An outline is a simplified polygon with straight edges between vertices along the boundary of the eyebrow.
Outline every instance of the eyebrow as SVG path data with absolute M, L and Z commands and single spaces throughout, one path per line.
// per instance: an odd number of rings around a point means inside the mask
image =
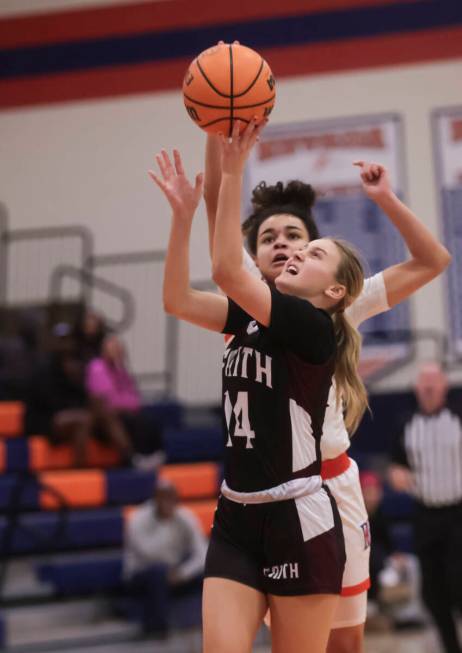
M 302 228 L 297 225 L 286 225 L 283 230 L 295 230 L 300 232 L 301 233 L 302 232 Z M 274 233 L 275 229 L 270 227 L 261 232 L 259 237 L 261 237 L 269 233 Z

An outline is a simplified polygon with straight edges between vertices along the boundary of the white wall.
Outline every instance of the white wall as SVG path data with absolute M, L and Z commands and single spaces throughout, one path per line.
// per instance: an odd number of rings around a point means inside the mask
M 188 118 L 178 91 L 124 98 L 22 109 L 0 113 L 0 199 L 8 206 L 12 228 L 49 225 L 84 224 L 91 228 L 95 236 L 97 253 L 165 248 L 169 226 L 169 214 L 164 199 L 148 178 L 146 171 L 153 163 L 153 154 L 163 147 L 178 147 L 183 153 L 186 169 L 192 174 L 202 169 L 204 137 Z M 279 81 L 277 105 L 272 117 L 272 123 L 398 111 L 404 118 L 408 204 L 434 232 L 439 232 L 438 205 L 433 166 L 430 115 L 434 108 L 462 104 L 462 60 L 448 62 L 283 80 Z M 443 301 L 443 282 L 440 278 L 421 291 L 412 301 L 414 324 L 420 328 L 447 329 Z M 203 401 L 219 397 L 219 385 L 216 363 L 217 345 L 213 345 L 213 364 L 201 359 L 201 387 L 196 391 L 194 383 L 182 384 L 182 398 Z M 194 228 L 191 261 L 193 279 L 206 279 L 209 273 L 204 211 L 201 207 Z M 190 337 L 180 356 L 182 368 L 189 373 L 192 368 Z M 388 380 L 384 387 L 401 387 L 409 382 L 409 370 Z

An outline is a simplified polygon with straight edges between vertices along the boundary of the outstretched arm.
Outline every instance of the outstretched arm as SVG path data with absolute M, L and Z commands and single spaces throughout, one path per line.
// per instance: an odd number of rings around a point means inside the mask
M 398 230 L 403 238 L 411 254 L 411 258 L 384 270 L 384 281 L 386 289 L 388 303 L 391 307 L 406 299 L 416 291 L 444 271 L 452 259 L 447 249 L 442 245 L 416 216 L 395 194 L 392 190 L 387 170 L 381 165 L 359 161 L 354 163 L 361 168 L 361 177 L 365 193 L 381 208 Z
M 244 311 L 266 327 L 270 323 L 271 293 L 266 283 L 257 278 L 245 267 L 243 259 L 243 246 L 240 221 L 242 178 L 244 166 L 251 149 L 255 143 L 264 123 L 257 127 L 253 120 L 243 133 L 239 136 L 239 123 L 235 123 L 231 140 L 224 137 L 219 140 L 222 164 L 222 176 L 218 201 L 213 250 L 213 279 L 225 294 L 232 298 Z
M 221 170 L 221 156 L 220 141 L 218 136 L 214 134 L 207 134 L 206 146 L 205 163 L 204 195 L 208 224 L 209 248 L 211 259 L 213 254 L 213 244 L 219 193 L 222 173 Z
M 174 166 L 171 162 L 168 153 L 164 150 L 155 157 L 162 177 L 157 176 L 153 171 L 148 171 L 151 177 L 165 195 L 172 209 L 172 221 L 164 271 L 163 292 L 164 308 L 166 312 L 184 320 L 220 333 L 225 326 L 228 309 L 227 299 L 214 293 L 199 291 L 191 288 L 189 274 L 189 253 L 190 239 L 193 217 L 201 197 L 203 180 L 201 175 L 197 175 L 194 188 L 189 182 L 185 175 L 179 151 L 174 150 Z

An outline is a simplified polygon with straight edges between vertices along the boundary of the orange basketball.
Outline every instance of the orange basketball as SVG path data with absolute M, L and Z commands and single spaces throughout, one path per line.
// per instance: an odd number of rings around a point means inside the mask
M 186 73 L 183 84 L 184 101 L 188 113 L 194 122 L 205 131 L 215 133 L 221 132 L 227 135 L 231 135 L 234 120 L 242 121 L 242 130 L 254 116 L 257 122 L 270 115 L 275 101 L 275 81 L 267 62 L 255 51 L 242 45 L 235 44 L 219 44 L 208 49 L 197 56 L 190 65 Z

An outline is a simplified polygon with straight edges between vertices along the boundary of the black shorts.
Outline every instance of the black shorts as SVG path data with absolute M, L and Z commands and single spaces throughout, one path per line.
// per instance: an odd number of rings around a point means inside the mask
M 218 577 L 234 580 L 264 593 L 285 596 L 320 594 L 340 594 L 345 560 L 345 550 L 341 522 L 335 502 L 326 488 L 312 495 L 300 498 L 263 504 L 239 504 L 220 496 L 212 530 L 205 568 L 205 577 Z

